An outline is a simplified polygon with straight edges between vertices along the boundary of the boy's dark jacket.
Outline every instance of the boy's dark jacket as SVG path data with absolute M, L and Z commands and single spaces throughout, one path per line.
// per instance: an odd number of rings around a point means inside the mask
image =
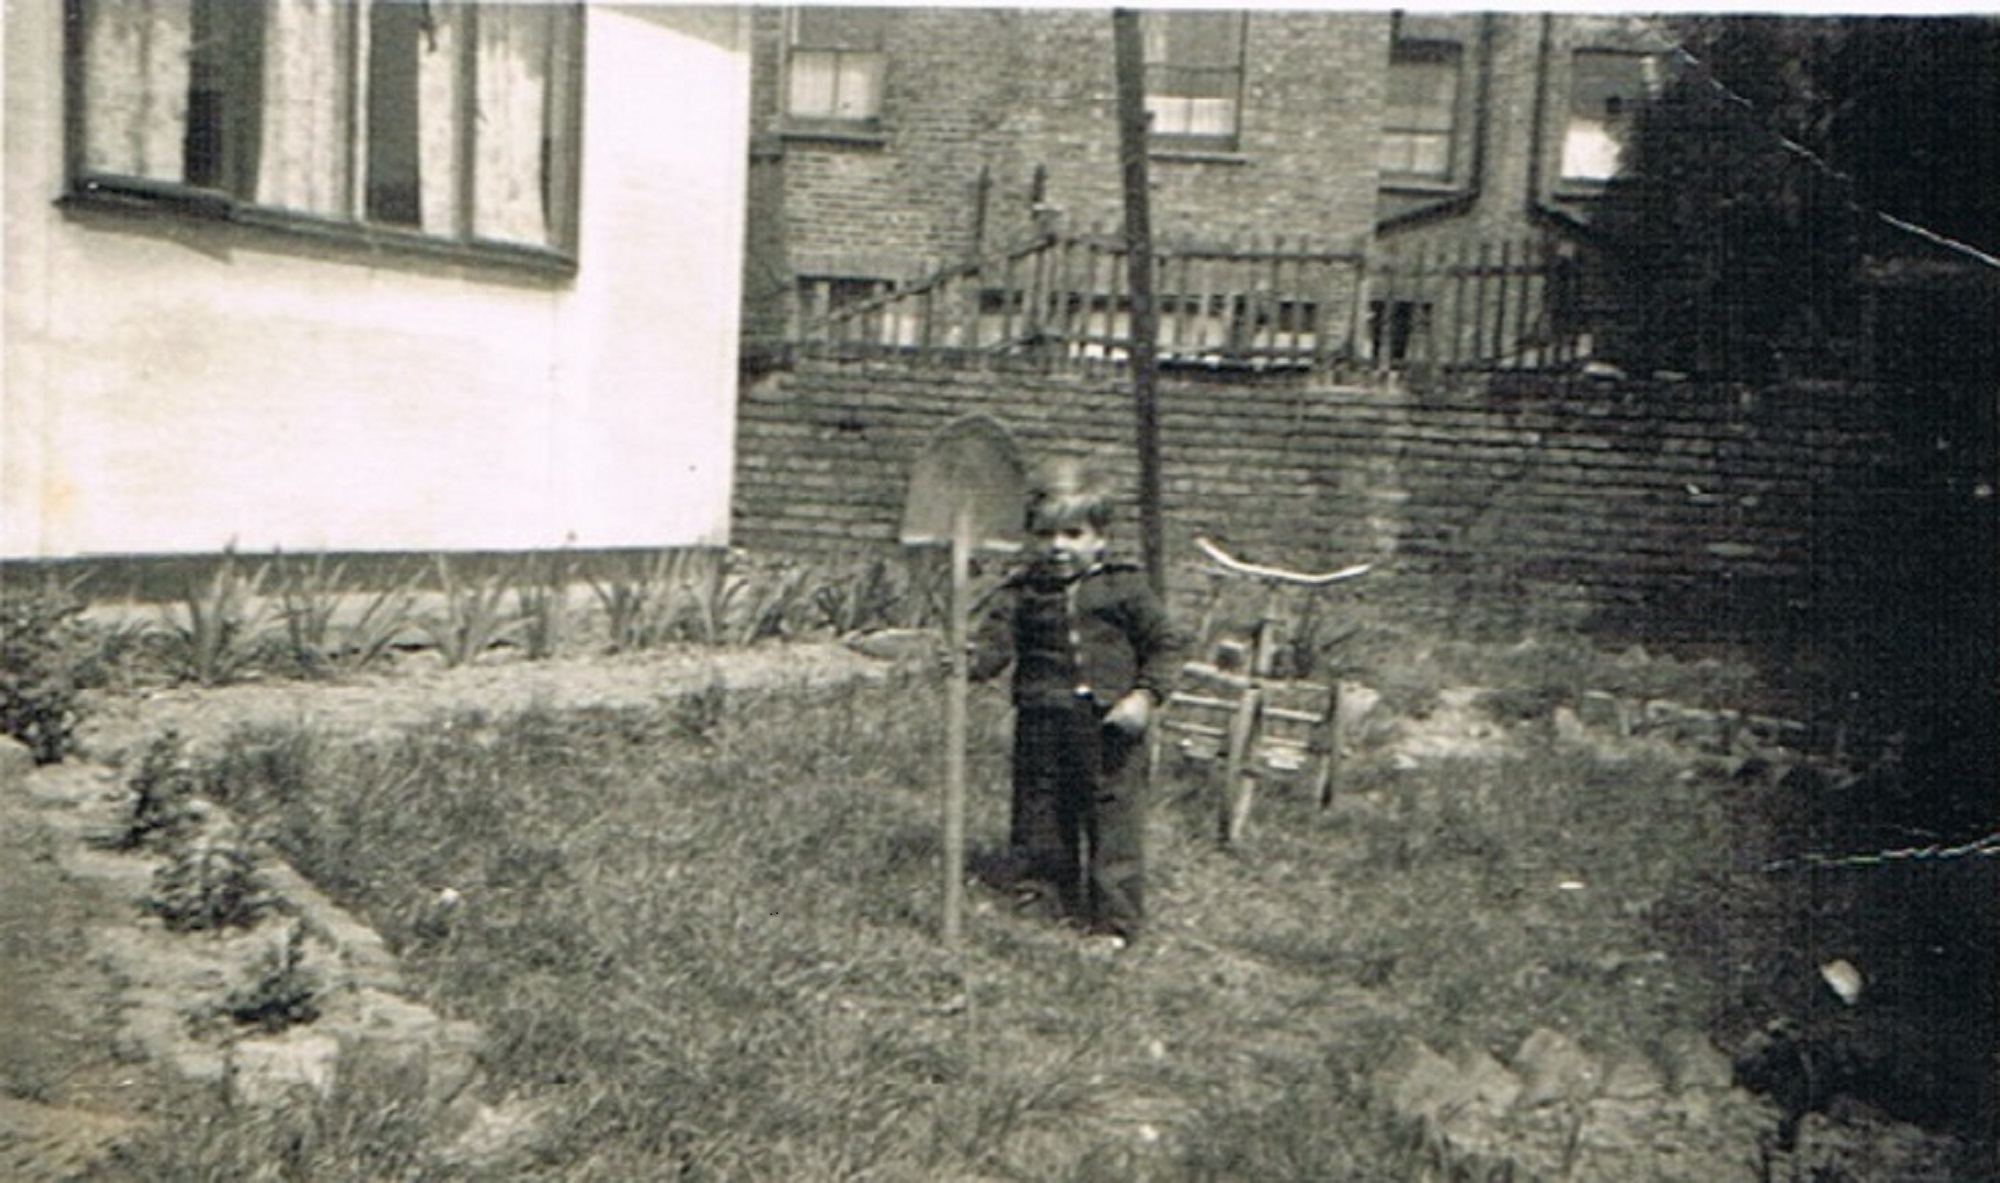
M 989 596 L 975 620 L 971 675 L 980 679 L 993 677 L 1013 662 L 1013 699 L 1017 707 L 1065 706 L 1087 697 L 1105 711 L 1135 688 L 1147 691 L 1157 703 L 1164 698 L 1177 663 L 1178 639 L 1141 569 L 1128 562 L 1099 562 L 1070 578 L 1039 562 L 1011 575 Z

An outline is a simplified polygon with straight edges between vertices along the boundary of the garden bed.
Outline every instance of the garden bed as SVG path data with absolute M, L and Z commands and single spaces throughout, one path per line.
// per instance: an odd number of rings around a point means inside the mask
M 79 738 L 86 753 L 127 762 L 169 728 L 185 738 L 204 785 L 248 828 L 387 941 L 410 999 L 480 1030 L 481 1104 L 526 1117 L 485 1149 L 484 1178 L 1393 1178 L 1507 1162 L 1524 1175 L 1550 1169 L 1530 1147 L 1552 1145 L 1576 1177 L 1805 1178 L 1813 1148 L 1908 1128 L 1808 1115 L 1802 1149 L 1773 1146 L 1784 1109 L 1732 1087 L 1726 1055 L 1751 1021 L 1746 978 L 1715 961 L 1755 949 L 1757 902 L 1726 894 L 1745 883 L 1742 802 L 1775 789 L 1784 766 L 1699 745 L 1715 713 L 1654 711 L 1674 727 L 1627 734 L 1665 692 L 1732 680 L 1729 671 L 1640 670 L 1599 678 L 1619 708 L 1573 713 L 1583 666 L 1563 647 L 1421 654 L 1389 644 L 1354 647 L 1370 684 L 1355 683 L 1342 782 L 1331 810 L 1278 788 L 1263 795 L 1248 842 L 1231 851 L 1213 841 L 1213 800 L 1199 768 L 1165 770 L 1152 826 L 1155 932 L 1112 960 L 998 892 L 975 890 L 964 949 L 937 943 L 937 686 L 926 662 L 881 662 L 834 643 L 667 650 L 588 660 L 493 659 L 449 668 L 421 653 L 331 685 L 282 681 L 97 693 Z M 201 1139 L 122 1133 L 137 1178 L 255 1164 L 303 1143 L 318 1171 L 467 1173 L 444 1115 L 392 1072 L 337 1081 L 325 1099 L 282 1120 L 201 1108 Z M 974 866 L 1004 832 L 1005 695 L 984 689 L 974 697 Z M 1939 1144 L 1921 1140 L 1888 1167 L 1868 1168 L 1857 1150 L 1816 1178 L 1905 1179 Z M 1786 990 L 1822 989 L 1811 939 L 1755 968 L 1795 975 Z M 1562 1089 L 1524 1100 L 1525 1085 L 1551 1076 L 1543 1032 L 1562 1037 Z M 1474 1093 L 1438 1092 L 1440 1057 Z

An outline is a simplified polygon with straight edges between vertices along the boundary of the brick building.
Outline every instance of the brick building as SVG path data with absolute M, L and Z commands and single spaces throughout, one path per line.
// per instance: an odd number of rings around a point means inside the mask
M 1668 45 L 1639 19 L 1593 15 L 1157 10 L 1143 14 L 1154 231 L 1161 242 L 1238 245 L 1279 236 L 1344 249 L 1424 250 L 1428 244 L 1510 238 L 1587 221 L 1592 197 L 1615 171 L 1624 116 L 1662 78 Z M 1055 9 L 872 9 L 809 7 L 755 10 L 745 333 L 753 345 L 786 337 L 802 311 L 879 295 L 1054 228 L 1115 227 L 1122 213 L 1112 23 L 1106 11 Z

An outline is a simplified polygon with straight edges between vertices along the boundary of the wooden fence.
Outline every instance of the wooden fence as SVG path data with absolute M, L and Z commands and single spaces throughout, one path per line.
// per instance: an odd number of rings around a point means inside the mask
M 1478 371 L 1558 368 L 1579 360 L 1589 340 L 1576 320 L 1574 262 L 1552 238 L 1460 243 L 1411 251 L 1342 249 L 1278 238 L 1237 248 L 1166 246 L 1156 250 L 1157 353 L 1163 367 L 1277 371 L 1394 370 L 1421 366 Z M 1057 368 L 1123 362 L 1130 353 L 1130 296 L 1125 243 L 1112 232 L 1050 236 L 977 262 L 945 268 L 908 285 L 825 280 L 803 282 L 794 342 L 814 353 L 945 355 L 1000 353 L 1041 357 Z

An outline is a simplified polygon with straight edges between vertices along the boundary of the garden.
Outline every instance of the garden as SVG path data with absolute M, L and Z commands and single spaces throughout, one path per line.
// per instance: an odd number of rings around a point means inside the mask
M 1817 753 L 1746 662 L 1602 648 L 1555 630 L 1482 640 L 1414 634 L 1373 608 L 1330 614 L 1303 634 L 1295 662 L 1343 686 L 1339 778 L 1329 804 L 1274 779 L 1238 842 L 1217 841 L 1214 767 L 1162 752 L 1149 837 L 1152 930 L 1129 950 L 1105 953 L 981 878 L 1004 834 L 1008 704 L 997 686 L 972 696 L 969 915 L 960 944 L 939 941 L 941 690 L 931 646 L 942 582 L 928 557 L 806 566 L 706 550 L 592 563 L 546 556 L 474 572 L 441 558 L 386 580 L 319 558 L 226 559 L 156 604 L 107 603 L 61 581 L 8 587 L 3 723 L 46 768 L 92 769 L 90 854 L 142 886 L 117 905 L 161 940 L 245 943 L 232 968 L 173 1001 L 181 1040 L 226 1050 L 313 1029 L 342 1005 L 344 964 L 286 893 L 295 876 L 381 940 L 406 1000 L 475 1033 L 462 1086 L 444 1091 L 384 1041 L 344 1040 L 334 1069 L 273 1104 L 163 1074 L 122 1103 L 131 1117 L 72 1176 L 97 1179 L 1261 1180 L 1523 1178 L 1957 1179 L 1990 1174 L 1990 1032 L 1978 915 L 1994 885 L 1982 852 L 1865 848 L 1866 862 L 1843 861 L 1831 819 L 1880 787 L 1882 761 Z M 61 1100 L 60 1076 L 9 1060 L 4 1087 L 15 1100 Z

